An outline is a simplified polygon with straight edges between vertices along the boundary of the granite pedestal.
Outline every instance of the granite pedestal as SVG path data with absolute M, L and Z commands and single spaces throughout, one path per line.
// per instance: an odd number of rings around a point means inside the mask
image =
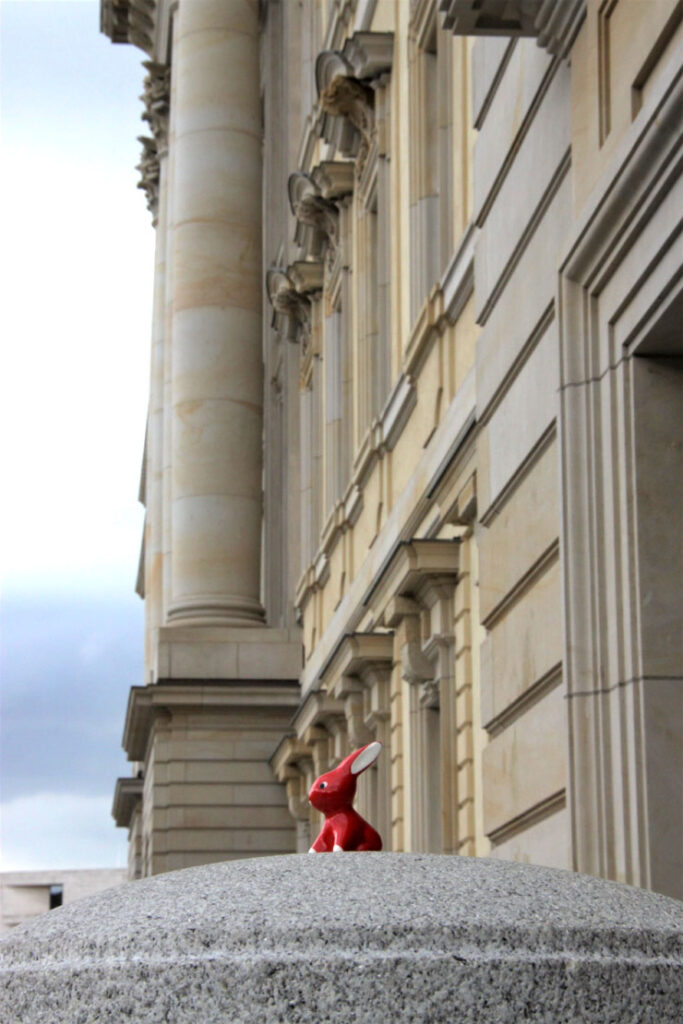
M 350 854 L 284 856 L 203 866 L 128 884 L 48 914 L 16 930 L 0 944 L 0 1021 L 40 1024 L 168 1021 L 178 1024 L 297 1022 L 518 1022 L 671 1022 L 683 1020 L 683 904 L 660 895 L 567 872 L 491 860 L 411 854 Z

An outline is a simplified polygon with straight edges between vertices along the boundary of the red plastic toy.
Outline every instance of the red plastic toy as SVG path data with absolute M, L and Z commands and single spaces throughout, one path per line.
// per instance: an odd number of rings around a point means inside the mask
M 311 804 L 325 815 L 325 824 L 309 851 L 315 853 L 350 851 L 381 851 L 383 842 L 378 832 L 354 810 L 352 803 L 356 792 L 357 776 L 373 764 L 381 752 L 382 746 L 379 742 L 372 742 L 349 755 L 333 770 L 320 776 L 311 787 L 308 797 Z

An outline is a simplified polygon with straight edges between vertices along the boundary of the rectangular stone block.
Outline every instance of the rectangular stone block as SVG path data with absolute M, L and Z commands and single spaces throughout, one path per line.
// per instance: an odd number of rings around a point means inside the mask
M 172 781 L 192 783 L 257 783 L 266 784 L 272 781 L 272 770 L 266 761 L 212 761 L 203 760 L 181 763 L 177 766 L 181 770 L 182 778 L 176 778 L 172 775 Z
M 566 175 L 537 229 L 533 234 L 515 266 L 478 339 L 476 380 L 477 394 L 477 415 L 482 418 L 499 390 L 508 383 L 507 378 L 516 360 L 536 329 L 544 314 L 552 305 L 556 297 L 558 277 L 557 270 L 561 252 L 571 227 L 571 176 Z M 482 482 L 478 479 L 478 498 Z
M 527 132 L 483 221 L 475 252 L 475 295 L 477 320 L 481 322 L 483 312 L 492 302 L 492 296 L 504 271 L 509 274 L 511 260 L 519 254 L 521 242 L 550 187 L 568 153 L 570 142 L 570 72 L 567 64 L 560 64 L 536 114 L 532 128 Z M 543 138 L 543 146 L 538 145 L 538 138 Z
M 479 133 L 474 149 L 474 217 L 477 221 L 483 205 L 487 198 L 495 180 L 508 157 L 514 141 L 552 61 L 551 55 L 545 50 L 537 46 L 535 40 L 519 39 L 513 49 L 491 104 L 486 114 L 486 130 Z M 508 40 L 494 40 L 486 40 L 491 52 L 491 44 L 497 43 L 498 54 L 502 56 L 506 52 Z M 497 72 L 496 62 L 490 53 L 487 77 L 492 78 L 491 72 Z M 473 56 L 475 90 L 477 79 L 476 61 Z
M 472 120 L 477 127 L 481 128 L 483 123 L 481 119 L 483 106 L 488 98 L 495 78 L 499 71 L 501 64 L 511 45 L 511 40 L 505 37 L 481 36 L 476 38 L 472 50 Z
M 569 819 L 567 806 L 531 825 L 502 843 L 493 845 L 490 854 L 492 858 L 540 865 L 564 869 L 571 869 L 571 853 Z
M 562 688 L 558 686 L 489 743 L 482 755 L 483 785 L 484 828 L 487 835 L 502 829 L 505 825 L 563 791 L 566 785 L 566 709 Z
M 220 828 L 233 829 L 243 829 L 247 832 L 263 829 L 293 829 L 293 822 L 286 806 L 275 807 L 249 806 L 169 806 L 167 814 L 167 827 L 169 831 L 189 829 L 196 830 Z
M 166 797 L 170 805 L 182 805 L 222 807 L 235 806 L 281 807 L 286 804 L 285 787 L 275 782 L 268 784 L 248 784 L 240 782 L 234 784 L 206 783 L 191 783 L 173 784 L 166 787 Z M 158 786 L 157 793 L 162 788 Z
M 503 617 L 495 623 L 482 646 L 481 671 L 481 703 L 482 721 L 486 727 L 534 684 L 561 664 L 563 652 L 560 561 L 555 560 Z
M 515 476 L 534 446 L 553 423 L 558 413 L 559 366 L 557 324 L 553 321 L 521 368 L 497 406 L 487 426 L 488 474 L 485 491 L 485 504 L 479 510 L 479 519 L 484 518 L 487 509 L 505 487 L 513 485 Z
M 480 566 L 479 583 L 480 613 L 483 621 L 557 539 L 559 534 L 559 474 L 557 441 L 553 440 L 522 478 L 519 484 L 497 514 L 478 534 Z

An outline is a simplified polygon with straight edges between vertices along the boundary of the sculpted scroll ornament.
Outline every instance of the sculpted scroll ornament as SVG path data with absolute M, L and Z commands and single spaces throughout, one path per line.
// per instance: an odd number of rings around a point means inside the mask
M 347 119 L 359 133 L 360 143 L 357 159 L 357 174 L 361 174 L 369 153 L 375 128 L 374 115 L 374 94 L 371 88 L 352 76 L 337 75 L 321 92 L 320 103 L 322 110 L 329 114 Z

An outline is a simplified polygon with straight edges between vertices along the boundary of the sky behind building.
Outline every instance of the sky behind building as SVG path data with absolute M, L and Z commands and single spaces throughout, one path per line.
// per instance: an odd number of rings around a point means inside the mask
M 100 32 L 97 0 L 0 0 L 1 138 L 0 288 L 2 479 L 0 522 L 2 582 L 1 690 L 2 708 L 1 787 L 2 868 L 13 869 L 122 866 L 126 837 L 114 827 L 110 811 L 115 776 L 128 771 L 119 743 L 128 687 L 142 680 L 142 601 L 133 593 L 142 528 L 142 509 L 136 501 L 143 447 L 148 376 L 154 236 L 142 191 L 136 191 L 141 111 L 142 54 L 130 46 L 113 46 Z

